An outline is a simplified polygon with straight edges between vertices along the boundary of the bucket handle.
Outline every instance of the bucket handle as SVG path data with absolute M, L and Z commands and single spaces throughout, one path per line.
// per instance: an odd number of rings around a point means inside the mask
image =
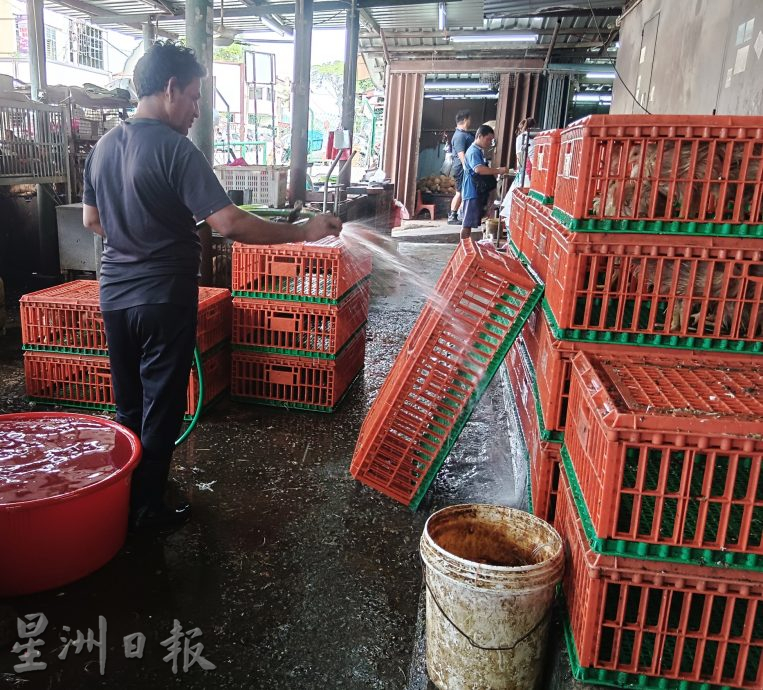
M 424 583 L 427 591 L 430 595 L 435 604 L 444 617 L 456 631 L 462 635 L 469 643 L 474 648 L 484 651 L 512 651 L 521 643 L 533 634 L 551 615 L 551 606 L 547 611 L 531 629 L 517 640 L 512 645 L 504 647 L 485 647 L 478 644 L 465 632 L 460 627 L 454 623 L 443 609 L 434 593 L 426 581 L 426 577 L 424 577 Z

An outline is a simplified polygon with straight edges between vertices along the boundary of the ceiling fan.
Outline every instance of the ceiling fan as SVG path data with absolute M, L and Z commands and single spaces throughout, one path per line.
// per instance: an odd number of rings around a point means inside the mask
M 224 1 L 221 0 L 221 13 L 219 25 L 215 28 L 213 36 L 213 42 L 216 47 L 227 47 L 232 45 L 236 40 L 239 31 L 235 29 L 226 28 L 224 24 Z

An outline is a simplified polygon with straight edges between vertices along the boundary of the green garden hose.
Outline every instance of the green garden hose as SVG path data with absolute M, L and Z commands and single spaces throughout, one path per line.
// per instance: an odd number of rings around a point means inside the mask
M 176 441 L 174 446 L 178 446 L 186 440 L 196 425 L 201 413 L 203 402 L 204 393 L 203 370 L 201 356 L 198 346 L 194 348 L 194 358 L 198 379 L 198 398 L 194 414 L 188 426 Z

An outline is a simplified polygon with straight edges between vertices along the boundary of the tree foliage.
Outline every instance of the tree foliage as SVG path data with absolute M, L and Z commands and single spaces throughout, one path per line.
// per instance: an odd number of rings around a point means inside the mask
M 334 98 L 337 105 L 338 113 L 342 111 L 343 84 L 344 78 L 344 62 L 339 60 L 331 62 L 325 63 L 313 66 L 311 70 L 311 85 L 317 90 L 322 90 Z M 373 83 L 371 79 L 358 79 L 356 83 L 356 92 L 360 94 L 366 92 L 374 87 Z
M 225 47 L 218 47 L 214 49 L 213 57 L 215 61 L 225 62 L 240 63 L 244 63 L 244 48 L 242 44 L 235 43 Z

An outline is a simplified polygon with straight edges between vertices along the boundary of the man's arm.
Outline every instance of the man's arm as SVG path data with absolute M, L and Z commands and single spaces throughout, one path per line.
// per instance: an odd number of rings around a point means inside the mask
M 90 230 L 94 233 L 102 237 L 106 237 L 104 231 L 101 225 L 99 213 L 97 207 L 88 205 L 83 203 L 83 223 L 84 227 Z
M 206 222 L 221 235 L 235 241 L 247 244 L 275 244 L 306 241 L 315 241 L 330 235 L 337 236 L 341 230 L 341 221 L 337 217 L 327 214 L 315 216 L 303 225 L 270 222 L 246 212 L 231 204 L 206 217 Z
M 482 175 L 499 175 L 507 173 L 507 168 L 503 167 L 493 168 L 483 164 L 479 164 L 474 169 L 474 173 Z
M 458 150 L 457 155 L 461 162 L 462 166 L 462 167 L 466 168 L 465 159 L 465 152 L 463 151 L 459 151 Z

